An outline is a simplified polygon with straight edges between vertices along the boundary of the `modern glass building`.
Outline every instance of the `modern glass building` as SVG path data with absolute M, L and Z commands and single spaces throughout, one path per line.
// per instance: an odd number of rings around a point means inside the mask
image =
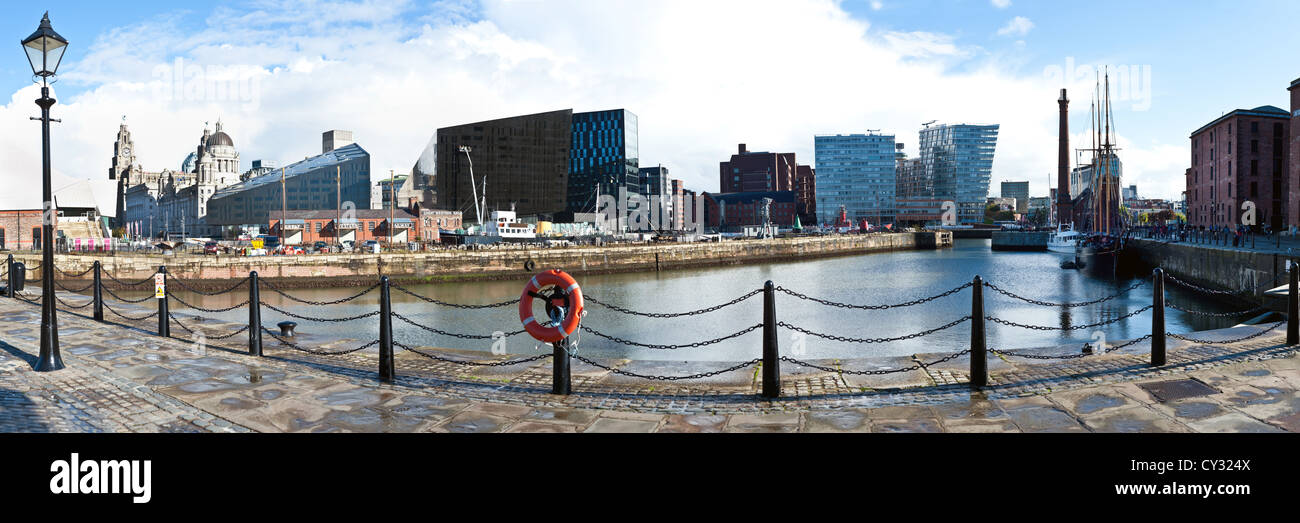
M 920 154 L 922 167 L 934 184 L 935 199 L 956 203 L 958 224 L 983 223 L 985 207 L 989 191 L 989 187 L 999 125 L 943 124 L 927 126 L 919 132 Z
M 873 224 L 893 223 L 896 217 L 896 158 L 895 135 L 869 134 L 815 136 L 816 208 L 819 224 L 834 224 L 838 219 L 841 206 L 845 208 L 848 218 L 855 223 L 865 220 Z
M 641 188 L 639 168 L 638 117 L 625 109 L 580 113 L 572 113 L 572 141 L 569 154 L 567 209 L 572 212 L 596 212 L 597 190 L 601 194 L 617 196 L 621 188 L 629 193 L 639 193 Z
M 370 155 L 357 144 L 352 144 L 290 165 L 281 170 L 277 169 L 219 190 L 209 199 L 207 221 L 210 225 L 233 226 L 268 225 L 270 211 L 280 211 L 283 206 L 289 210 L 334 210 L 338 208 L 340 194 L 346 208 L 350 201 L 355 209 L 368 209 L 370 205 Z M 281 192 L 282 171 L 284 182 L 284 197 Z

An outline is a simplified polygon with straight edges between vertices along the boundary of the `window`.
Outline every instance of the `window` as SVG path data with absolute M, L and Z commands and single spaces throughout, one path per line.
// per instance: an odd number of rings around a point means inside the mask
M 1257 182 L 1251 182 L 1250 187 L 1250 196 L 1253 197 L 1257 197 L 1258 195 L 1258 186 Z
M 1258 153 L 1258 140 L 1251 140 L 1251 153 Z
M 1259 123 L 1258 121 L 1255 121 L 1251 122 L 1251 133 L 1254 134 L 1258 134 L 1259 130 Z

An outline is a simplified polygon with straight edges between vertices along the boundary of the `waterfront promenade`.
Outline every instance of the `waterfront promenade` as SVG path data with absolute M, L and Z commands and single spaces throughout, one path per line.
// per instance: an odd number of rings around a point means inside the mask
M 60 312 L 61 347 L 68 369 L 47 374 L 32 371 L 38 348 L 39 307 L 26 301 L 3 299 L 0 306 L 0 431 L 148 432 L 328 432 L 332 431 L 459 432 L 1252 432 L 1300 431 L 1300 347 L 1283 345 L 1284 330 L 1255 326 L 1195 333 L 1198 342 L 1169 340 L 1169 365 L 1150 367 L 1147 343 L 1135 343 L 1110 353 L 1075 359 L 1044 361 L 1000 355 L 989 360 L 990 386 L 973 392 L 967 384 L 968 355 L 937 363 L 943 354 L 877 359 L 811 361 L 830 370 L 782 364 L 783 397 L 773 400 L 760 399 L 761 372 L 753 366 L 690 382 L 651 382 L 611 372 L 601 366 L 633 373 L 678 375 L 719 367 L 719 363 L 592 360 L 600 366 L 574 362 L 574 395 L 551 396 L 549 359 L 509 366 L 468 368 L 404 351 L 397 353 L 397 378 L 389 385 L 376 378 L 376 353 L 363 350 L 335 356 L 292 350 L 268 338 L 264 358 L 247 356 L 242 337 L 208 341 L 181 331 L 166 339 L 150 334 L 150 320 L 100 323 L 69 311 Z M 519 359 L 520 355 L 493 357 L 422 347 L 422 352 L 452 359 L 483 362 Z M 238 326 L 178 315 L 176 322 L 202 331 L 233 332 Z M 915 370 L 879 376 L 849 374 L 855 371 L 911 367 Z M 1019 354 L 1057 354 L 1080 347 L 1050 347 Z M 320 352 L 346 347 L 347 341 L 332 341 L 317 346 Z M 149 311 L 149 307 L 123 305 L 121 311 L 129 316 Z M 1244 338 L 1260 334 L 1235 344 L 1204 343 Z

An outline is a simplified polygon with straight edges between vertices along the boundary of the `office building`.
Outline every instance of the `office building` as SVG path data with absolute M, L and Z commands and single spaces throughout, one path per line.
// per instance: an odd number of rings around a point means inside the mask
M 927 175 L 933 180 L 936 199 L 955 203 L 958 224 L 983 224 L 985 203 L 988 193 L 999 125 L 940 124 L 927 126 L 921 130 L 919 136 L 921 161 Z
M 370 155 L 359 145 L 354 143 L 227 187 L 216 192 L 209 203 L 208 223 L 223 227 L 227 235 L 233 234 L 242 226 L 258 226 L 269 223 L 271 211 L 326 211 L 337 214 L 340 207 L 359 211 L 370 209 Z
M 1016 201 L 1016 207 L 1015 211 L 1018 213 L 1025 213 L 1028 211 L 1029 197 L 1029 181 L 1017 182 L 1002 181 L 1000 195 L 1006 198 L 1014 198 Z
M 857 223 L 865 220 L 873 224 L 893 223 L 896 219 L 897 167 L 896 144 L 894 135 L 870 133 L 843 135 L 824 135 L 815 137 L 815 166 L 817 177 L 816 207 L 820 224 L 835 224 L 843 207 L 850 222 Z

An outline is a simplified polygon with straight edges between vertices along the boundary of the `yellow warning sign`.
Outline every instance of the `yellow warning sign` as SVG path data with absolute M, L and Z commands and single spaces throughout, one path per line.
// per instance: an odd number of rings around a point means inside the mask
M 162 299 L 166 297 L 165 282 L 165 274 L 155 274 L 155 298 Z

